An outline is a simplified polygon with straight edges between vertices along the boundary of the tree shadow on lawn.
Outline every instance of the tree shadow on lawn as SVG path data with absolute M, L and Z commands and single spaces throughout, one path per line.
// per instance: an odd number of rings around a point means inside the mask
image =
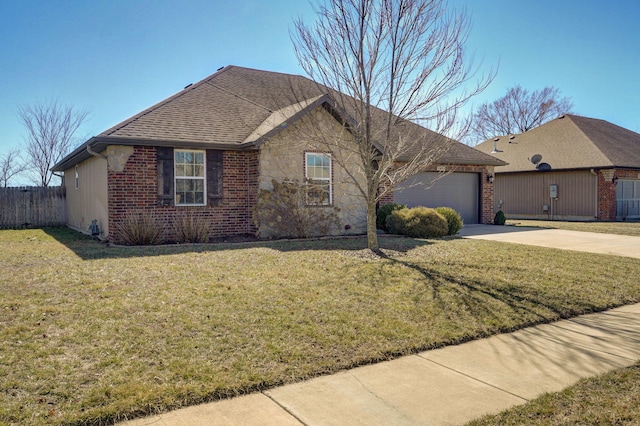
M 506 307 L 513 312 L 513 316 L 517 318 L 529 318 L 524 322 L 520 322 L 513 327 L 500 327 L 488 331 L 487 335 L 512 331 L 526 327 L 573 317 L 584 314 L 598 312 L 611 308 L 613 306 L 601 306 L 583 301 L 574 300 L 569 303 L 564 296 L 560 295 L 555 296 L 542 291 L 538 291 L 525 285 L 500 287 L 491 283 L 491 276 L 484 280 L 466 278 L 462 275 L 450 275 L 434 269 L 424 267 L 416 263 L 379 254 L 380 256 L 414 270 L 425 278 L 419 282 L 424 283 L 423 289 L 416 288 L 414 292 L 418 298 L 420 294 L 428 293 L 432 300 L 437 301 L 443 312 L 450 312 L 444 296 L 445 291 L 453 294 L 453 298 L 472 318 L 486 318 L 490 323 L 498 324 L 504 319 L 504 315 L 499 316 L 495 307 L 496 303 Z
M 537 291 L 526 286 L 500 288 L 491 284 L 489 276 L 486 280 L 470 279 L 460 275 L 451 275 L 407 261 L 389 258 L 389 260 L 414 270 L 424 277 L 415 287 L 422 285 L 422 289 L 414 289 L 418 298 L 420 292 L 429 296 L 436 302 L 441 312 L 445 314 L 450 324 L 463 323 L 468 319 L 476 324 L 465 324 L 466 332 L 439 344 L 435 347 L 455 345 L 504 333 L 511 333 L 534 326 L 570 319 L 573 323 L 585 326 L 584 336 L 591 339 L 594 345 L 608 344 L 625 349 L 636 350 L 632 344 L 624 345 L 631 333 L 626 327 L 620 327 L 620 321 L 613 326 L 601 327 L 601 323 L 607 319 L 587 317 L 575 318 L 582 315 L 605 311 L 620 305 L 610 306 L 595 305 L 584 300 L 573 300 L 568 303 L 566 299 L 560 295 L 551 295 L 543 291 Z M 588 345 L 582 346 L 575 341 L 577 332 L 567 333 L 562 331 L 558 333 L 558 326 L 549 328 L 533 329 L 509 335 L 520 354 L 533 354 L 559 369 L 571 373 L 574 366 L 566 364 L 566 359 L 557 356 L 553 351 L 571 351 L 582 354 L 596 364 L 600 362 L 607 362 L 606 357 L 600 359 L 596 349 Z M 636 326 L 632 326 L 628 317 L 624 317 L 625 323 L 636 331 L 640 324 L 640 320 L 633 320 Z M 420 351 L 436 348 L 428 347 Z M 565 347 L 558 350 L 558 345 Z M 600 371 L 594 370 L 593 375 Z
M 234 237 L 222 238 L 214 242 L 201 244 L 173 244 L 142 246 L 116 246 L 105 243 L 81 233 L 65 227 L 43 228 L 46 234 L 65 246 L 83 260 L 148 257 L 192 253 L 201 253 L 228 250 L 259 248 L 266 248 L 283 252 L 325 250 L 333 250 L 358 251 L 365 250 L 367 246 L 366 236 L 333 237 L 305 239 L 258 240 L 253 237 Z M 431 244 L 428 240 L 421 240 L 398 236 L 380 236 L 380 244 L 383 248 L 400 252 L 406 252 L 415 248 Z

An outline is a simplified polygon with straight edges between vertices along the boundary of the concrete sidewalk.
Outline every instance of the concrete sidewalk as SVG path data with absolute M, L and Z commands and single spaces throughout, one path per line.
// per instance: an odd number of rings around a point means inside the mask
M 640 258 L 640 237 L 576 231 L 527 227 L 484 225 L 465 225 L 458 236 L 465 238 L 479 239 L 547 247 L 596 253 L 617 255 L 627 257 Z
M 599 313 L 525 329 L 463 344 L 425 352 L 269 390 L 264 392 L 187 408 L 123 423 L 127 426 L 154 425 L 158 426 L 241 425 L 445 425 L 461 424 L 488 413 L 496 413 L 534 398 L 545 392 L 558 391 L 573 384 L 581 378 L 593 376 L 635 363 L 640 357 L 640 303 Z

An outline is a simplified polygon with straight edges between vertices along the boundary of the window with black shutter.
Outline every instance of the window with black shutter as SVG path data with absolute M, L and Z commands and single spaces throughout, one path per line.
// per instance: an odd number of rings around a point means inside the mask
M 178 149 L 167 147 L 157 147 L 158 200 L 159 205 L 167 206 L 174 205 L 178 206 L 201 205 L 220 206 L 223 196 L 223 151 L 219 150 L 205 150 L 207 151 Z

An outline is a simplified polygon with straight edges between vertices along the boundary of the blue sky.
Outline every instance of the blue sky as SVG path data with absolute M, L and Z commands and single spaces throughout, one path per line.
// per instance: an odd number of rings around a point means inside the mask
M 315 18 L 306 0 L 188 0 L 172 1 L 150 0 L 35 1 L 31 0 L 0 0 L 0 156 L 23 143 L 25 132 L 17 116 L 17 106 L 54 98 L 65 104 L 89 108 L 90 118 L 77 134 L 85 139 L 102 131 L 216 71 L 220 67 L 231 64 L 274 71 L 302 74 L 294 55 L 288 32 L 294 18 L 300 15 L 309 23 Z M 495 99 L 516 83 L 531 91 L 553 85 L 573 101 L 575 114 L 604 119 L 640 133 L 640 116 L 637 104 L 640 97 L 640 29 L 640 1 L 634 0 L 510 0 L 449 0 L 450 6 L 467 8 L 471 15 L 472 28 L 467 47 L 483 71 L 498 66 L 498 75 L 489 88 L 473 102 L 478 103 Z

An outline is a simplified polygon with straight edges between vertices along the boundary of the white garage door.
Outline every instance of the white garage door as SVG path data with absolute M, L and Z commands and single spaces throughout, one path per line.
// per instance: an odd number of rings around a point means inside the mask
M 435 207 L 450 207 L 456 210 L 462 217 L 466 224 L 478 224 L 479 210 L 479 173 L 452 173 L 442 176 L 438 173 L 430 172 L 417 174 L 408 179 L 397 187 L 394 191 L 394 202 L 412 207 L 418 206 Z

